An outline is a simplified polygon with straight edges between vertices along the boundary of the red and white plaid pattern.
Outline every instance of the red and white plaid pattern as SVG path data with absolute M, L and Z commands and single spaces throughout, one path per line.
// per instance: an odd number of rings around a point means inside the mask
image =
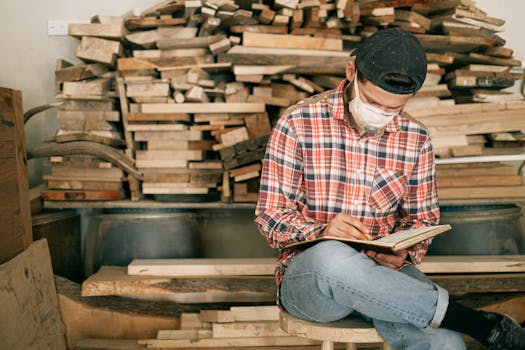
M 367 134 L 360 136 L 353 126 L 353 120 L 348 111 L 345 94 L 349 82 L 345 79 L 336 89 L 323 93 L 290 108 L 279 120 L 273 131 L 268 143 L 261 176 L 260 197 L 257 205 L 255 223 L 272 247 L 280 250 L 275 279 L 279 285 L 287 260 L 296 254 L 299 250 L 283 250 L 290 243 L 315 239 L 337 213 L 345 213 L 361 219 L 373 237 L 387 235 L 397 230 L 437 224 L 439 220 L 439 210 L 436 189 L 434 158 L 431 142 L 428 132 L 422 125 L 403 115 L 398 115 L 387 125 L 383 134 L 379 136 Z M 412 262 L 419 263 L 427 250 L 429 242 L 423 242 L 410 255 Z

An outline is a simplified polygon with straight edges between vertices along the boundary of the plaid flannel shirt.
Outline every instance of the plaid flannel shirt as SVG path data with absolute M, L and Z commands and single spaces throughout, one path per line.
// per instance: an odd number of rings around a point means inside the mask
M 428 130 L 405 114 L 398 115 L 386 126 L 382 135 L 359 134 L 355 128 L 355 123 L 348 111 L 347 94 L 348 81 L 344 80 L 337 88 L 313 97 L 289 108 L 277 123 L 269 139 L 262 169 L 259 200 L 256 208 L 255 223 L 270 245 L 280 251 L 276 271 L 276 280 L 279 285 L 288 261 L 301 250 L 294 249 L 285 250 L 288 244 L 311 240 L 318 237 L 329 221 L 338 213 L 346 213 L 358 218 L 367 226 L 373 238 L 390 234 L 397 230 L 438 224 L 439 220 L 439 209 L 436 189 L 434 156 Z M 426 253 L 430 241 L 424 241 L 408 253 L 412 262 L 418 264 Z

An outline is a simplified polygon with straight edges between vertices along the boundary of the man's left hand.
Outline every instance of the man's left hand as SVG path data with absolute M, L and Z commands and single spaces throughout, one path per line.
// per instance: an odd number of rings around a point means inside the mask
M 397 252 L 394 254 L 389 254 L 379 253 L 372 250 L 368 250 L 364 252 L 369 258 L 373 260 L 378 264 L 392 269 L 397 270 L 401 269 L 407 261 L 408 251 L 404 250 Z

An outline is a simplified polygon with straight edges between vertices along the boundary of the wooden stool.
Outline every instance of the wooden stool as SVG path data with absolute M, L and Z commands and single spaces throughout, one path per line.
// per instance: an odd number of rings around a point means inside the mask
M 352 317 L 329 323 L 319 323 L 311 322 L 299 319 L 292 316 L 284 311 L 280 311 L 280 328 L 285 332 L 291 335 L 322 341 L 321 350 L 334 350 L 334 343 L 346 343 L 346 350 L 358 350 L 357 344 L 382 346 L 383 350 L 393 350 L 390 346 L 386 344 L 375 328 L 369 323 L 361 319 Z

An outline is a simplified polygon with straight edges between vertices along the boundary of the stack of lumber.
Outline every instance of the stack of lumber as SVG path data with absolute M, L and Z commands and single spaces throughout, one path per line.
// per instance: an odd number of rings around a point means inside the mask
M 510 145 L 509 136 L 517 146 L 522 128 L 518 117 L 525 109 L 522 96 L 500 90 L 513 84 L 524 75 L 511 69 L 521 64 L 499 35 L 504 21 L 487 15 L 470 0 L 321 1 L 313 0 L 238 2 L 232 0 L 184 1 L 171 0 L 142 11 L 135 9 L 120 18 L 93 17 L 94 23 L 72 27 L 71 34 L 83 39 L 76 56 L 110 70 L 93 74 L 88 79 L 99 81 L 117 75 L 116 83 L 121 109 L 126 152 L 145 176 L 141 193 L 137 184 L 130 181 L 132 199 L 138 199 L 141 195 L 185 195 L 196 196 L 221 193 L 224 201 L 257 201 L 262 142 L 285 108 L 309 96 L 335 87 L 345 77 L 345 63 L 349 53 L 365 37 L 386 27 L 400 27 L 415 34 L 427 51 L 428 73 L 423 87 L 405 109 L 429 127 L 439 157 L 479 155 L 488 150 Z M 236 160 L 249 153 L 242 162 Z
M 82 141 L 94 142 L 121 149 L 126 145 L 123 139 L 121 117 L 116 100 L 114 70 L 117 57 L 124 55 L 122 41 L 125 30 L 121 25 L 93 23 L 91 24 L 72 24 L 69 28 L 69 35 L 78 38 L 80 42 L 76 49 L 76 57 L 86 63 L 75 65 L 64 60 L 58 59 L 55 68 L 55 81 L 56 97 L 63 100 L 57 112 L 59 127 L 53 141 L 59 143 Z M 91 199 L 104 200 L 124 198 L 123 189 L 124 172 L 118 168 L 113 168 L 112 164 L 96 157 L 81 155 L 57 156 L 50 158 L 51 174 L 44 177 L 50 190 L 45 193 L 46 199 L 54 200 L 65 199 Z
M 180 329 L 168 330 L 159 330 L 156 339 L 139 340 L 138 344 L 143 344 L 151 348 L 205 348 L 228 347 L 264 347 L 285 346 L 289 347 L 321 344 L 319 342 L 289 335 L 280 329 L 279 318 L 279 309 L 275 306 L 252 306 L 250 307 L 232 307 L 228 310 L 202 310 L 198 313 L 183 313 L 181 316 Z
M 278 323 L 278 309 L 274 305 L 276 290 L 273 274 L 275 263 L 273 258 L 258 259 L 149 259 L 135 260 L 126 267 L 103 267 L 83 283 L 82 290 L 83 303 L 99 298 L 107 298 L 111 295 L 129 298 L 154 300 L 158 302 L 173 301 L 180 309 L 178 322 L 170 328 L 159 327 L 160 323 L 148 327 L 149 335 L 157 326 L 156 338 L 141 337 L 125 340 L 123 336 L 105 336 L 112 339 L 85 339 L 76 343 L 76 349 L 118 349 L 118 345 L 128 349 L 153 348 L 173 349 L 184 348 L 260 348 L 269 347 L 304 348 L 307 344 L 304 338 L 295 338 L 281 332 Z M 428 256 L 419 267 L 434 282 L 439 284 L 468 305 L 486 310 L 504 312 L 521 322 L 525 321 L 525 310 L 523 306 L 525 287 L 525 262 L 523 256 Z M 104 335 L 112 328 L 105 326 Z M 71 306 L 68 314 L 72 316 L 74 310 Z M 211 303 L 224 303 L 220 307 Z
M 517 174 L 517 171 L 513 165 L 503 163 L 495 161 L 494 162 L 445 164 L 437 165 L 436 170 L 439 198 L 443 200 L 474 199 L 486 199 L 511 198 L 517 199 L 525 197 L 525 188 L 522 175 Z

